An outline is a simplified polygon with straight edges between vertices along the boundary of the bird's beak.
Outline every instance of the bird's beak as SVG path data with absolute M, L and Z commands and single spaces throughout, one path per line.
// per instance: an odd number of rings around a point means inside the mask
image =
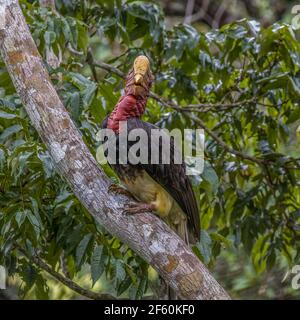
M 144 78 L 149 71 L 150 69 L 150 63 L 147 57 L 142 55 L 140 56 L 139 56 L 135 59 L 134 64 L 133 70 L 134 72 L 134 84 L 137 86 L 142 86 L 144 81 Z
M 142 85 L 143 81 L 143 75 L 139 74 L 135 74 L 134 77 L 134 84 L 137 85 Z

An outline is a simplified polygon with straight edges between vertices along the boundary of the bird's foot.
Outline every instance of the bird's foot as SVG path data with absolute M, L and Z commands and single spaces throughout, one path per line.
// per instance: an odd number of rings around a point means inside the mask
M 129 191 L 122 187 L 116 184 L 111 184 L 108 189 L 108 192 L 110 192 L 118 194 L 124 195 L 128 197 L 133 198 L 133 196 Z
M 153 204 L 141 203 L 137 203 L 133 202 L 126 205 L 123 211 L 123 213 L 128 215 L 142 213 L 146 212 L 150 212 L 155 211 L 155 208 Z

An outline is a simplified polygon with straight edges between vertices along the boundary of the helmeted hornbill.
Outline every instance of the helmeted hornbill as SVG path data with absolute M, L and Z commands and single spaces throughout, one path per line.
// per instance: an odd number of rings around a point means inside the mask
M 174 164 L 174 140 L 170 138 L 170 164 L 151 164 L 150 158 L 147 164 L 140 163 L 136 164 L 122 164 L 118 162 L 119 152 L 122 146 L 117 143 L 117 164 L 110 164 L 124 185 L 135 198 L 141 202 L 137 204 L 133 203 L 126 208 L 126 213 L 137 213 L 147 211 L 155 211 L 164 220 L 188 243 L 194 243 L 199 239 L 200 229 L 200 225 L 199 212 L 196 199 L 190 182 L 186 173 L 186 168 L 183 160 L 181 164 Z M 127 121 L 127 134 L 132 130 L 137 128 L 144 129 L 148 136 L 148 151 L 149 158 L 151 153 L 151 129 L 160 129 L 152 124 L 141 120 L 141 117 L 144 113 L 151 85 L 153 81 L 153 77 L 151 73 L 149 59 L 145 56 L 139 56 L 134 60 L 134 65 L 127 75 L 125 91 L 111 114 L 105 118 L 102 124 L 102 128 L 112 129 L 118 136 L 121 130 L 120 121 Z M 128 147 L 127 151 L 134 142 L 128 142 Z M 163 152 L 160 144 L 159 153 Z M 117 191 L 118 187 L 115 186 L 114 190 Z

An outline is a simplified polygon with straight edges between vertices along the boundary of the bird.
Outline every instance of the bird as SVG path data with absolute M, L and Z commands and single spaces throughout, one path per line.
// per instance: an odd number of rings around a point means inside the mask
M 174 143 L 174 139 L 170 138 L 170 163 L 165 164 L 161 162 L 157 163 L 151 163 L 150 157 L 148 163 L 123 163 L 118 160 L 123 145 L 117 143 L 117 159 L 116 163 L 112 163 L 108 160 L 109 164 L 115 172 L 120 180 L 122 187 L 115 184 L 111 185 L 110 190 L 114 192 L 123 193 L 129 192 L 138 202 L 130 202 L 123 211 L 128 214 L 137 214 L 143 212 L 154 212 L 163 220 L 188 244 L 194 244 L 199 241 L 200 233 L 200 221 L 198 205 L 196 199 L 191 183 L 186 173 L 186 166 L 183 160 L 181 164 L 174 163 L 175 152 Z M 141 119 L 145 111 L 147 102 L 150 92 L 150 88 L 154 80 L 150 67 L 150 60 L 144 55 L 140 55 L 135 58 L 133 65 L 125 79 L 125 89 L 114 109 L 102 122 L 102 129 L 110 129 L 115 133 L 117 140 L 122 130 L 121 122 L 126 121 L 128 134 L 135 129 L 142 129 L 146 132 L 149 139 L 146 147 L 149 155 L 151 154 L 151 130 L 160 128 L 155 125 Z M 162 143 L 160 140 L 159 150 L 160 154 L 160 160 L 163 152 Z M 128 143 L 127 152 L 130 147 L 135 141 Z

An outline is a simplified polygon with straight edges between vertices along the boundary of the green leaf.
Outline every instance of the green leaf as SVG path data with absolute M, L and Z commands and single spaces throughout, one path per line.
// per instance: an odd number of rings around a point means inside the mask
M 255 268 L 258 273 L 264 272 L 267 266 L 266 260 L 267 254 L 270 244 L 268 241 L 269 239 L 269 235 L 267 234 L 268 235 L 263 235 L 259 237 L 254 245 L 251 253 L 253 264 Z
M 22 130 L 22 126 L 17 124 L 15 125 L 14 125 L 5 129 L 0 136 L 0 143 L 4 143 L 3 142 L 14 134 L 17 133 Z
M 4 150 L 4 149 L 1 148 L 1 145 L 0 147 L 0 169 L 1 171 L 4 167 L 6 163 L 6 154 Z
M 83 102 L 85 107 L 91 106 L 90 105 L 95 95 L 96 89 L 97 89 L 97 85 L 94 83 L 93 83 L 87 87 L 82 93 L 83 97 Z
M 72 118 L 77 121 L 79 120 L 81 110 L 80 109 L 80 96 L 79 92 L 74 92 L 70 94 L 69 105 L 71 109 Z
M 91 274 L 93 285 L 97 282 L 103 273 L 105 269 L 105 256 L 103 253 L 103 245 L 97 245 L 94 249 L 91 261 Z
M 17 115 L 10 113 L 5 112 L 0 110 L 0 118 L 7 119 L 14 119 L 18 116 Z
M 124 267 L 124 263 L 120 260 L 118 259 L 116 262 L 116 277 L 118 281 L 121 281 L 125 279 L 126 275 L 126 273 Z
M 41 275 L 37 275 L 37 277 L 35 283 L 35 290 L 36 298 L 39 300 L 48 300 L 49 298 L 49 288 L 47 284 L 47 282 Z
M 132 283 L 132 281 L 131 277 L 127 276 L 120 284 L 118 287 L 117 292 L 117 296 L 119 296 L 123 293 L 129 288 Z
M 46 46 L 49 46 L 53 43 L 55 42 L 56 36 L 55 32 L 51 31 L 46 31 L 44 35 L 44 39 L 46 44 L 48 45 Z
M 140 281 L 135 295 L 135 299 L 142 299 L 143 296 L 146 291 L 148 282 L 148 277 L 143 277 Z
M 207 264 L 208 264 L 211 258 L 212 242 L 210 236 L 205 230 L 201 230 L 200 239 L 199 243 L 196 245 L 199 250 L 200 253 L 204 263 Z
M 215 241 L 219 243 L 221 243 L 225 245 L 226 247 L 230 248 L 232 245 L 231 241 L 220 234 L 218 233 L 210 233 L 210 238 Z
M 40 232 L 41 226 L 38 220 L 35 216 L 34 214 L 33 214 L 29 211 L 27 211 L 26 214 L 27 217 L 34 229 L 37 236 L 38 238 L 40 234 Z
M 148 3 L 144 1 L 134 1 L 132 2 L 127 4 L 126 9 L 127 12 L 131 15 L 142 20 L 144 25 L 146 20 L 150 26 L 148 26 L 150 34 L 153 39 L 154 42 L 157 43 L 163 31 L 163 26 L 162 13 L 158 5 L 152 3 Z M 145 34 L 142 35 L 145 36 Z
M 92 238 L 92 234 L 88 234 L 84 236 L 84 237 L 80 242 L 76 249 L 76 266 L 79 268 L 81 266 L 85 259 L 85 255 L 88 248 L 88 246 Z
M 293 123 L 300 119 L 300 107 L 296 107 L 292 112 L 288 118 L 287 122 L 285 123 L 289 124 Z
M 26 213 L 21 211 L 17 211 L 19 212 L 16 212 L 15 219 L 18 225 L 18 227 L 21 227 L 26 217 Z
M 205 165 L 204 170 L 201 176 L 205 181 L 209 182 L 211 186 L 214 193 L 216 193 L 218 189 L 219 185 L 219 179 L 217 174 L 213 167 L 207 162 L 205 162 Z

